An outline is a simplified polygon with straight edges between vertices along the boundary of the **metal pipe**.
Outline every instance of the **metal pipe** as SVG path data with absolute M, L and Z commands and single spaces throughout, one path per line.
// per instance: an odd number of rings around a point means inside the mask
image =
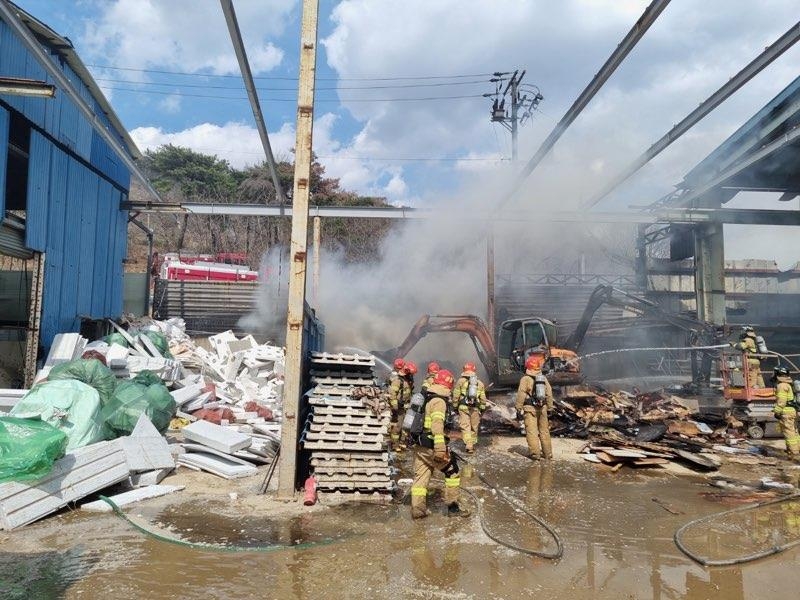
M 574 102 L 541 145 L 519 174 L 510 192 L 501 200 L 499 207 L 504 206 L 519 190 L 527 178 L 549 152 L 558 140 L 610 77 L 639 41 L 669 3 L 669 0 L 653 0 L 594 77 Z
M 221 5 L 226 21 L 249 100 L 265 154 L 278 201 L 282 205 L 287 203 L 285 195 L 278 176 L 276 164 L 269 139 L 268 132 L 260 105 L 257 92 L 243 42 L 232 0 L 220 0 Z
M 0 15 L 30 52 L 87 119 L 93 128 L 111 147 L 122 161 L 141 183 L 150 196 L 159 201 L 162 199 L 149 182 L 127 150 L 116 137 L 105 126 L 88 103 L 80 94 L 59 67 L 48 56 L 34 35 L 20 19 L 15 10 L 7 0 L 0 0 Z
M 313 269 L 312 292 L 312 301 L 314 306 L 318 306 L 319 292 L 320 263 L 321 243 L 321 218 L 318 216 L 314 216 L 313 221 Z
M 583 211 L 560 211 L 506 210 L 500 213 L 495 210 L 453 216 L 441 210 L 386 207 L 338 206 L 312 206 L 310 210 L 310 215 L 329 218 L 428 219 L 446 217 L 450 219 L 472 221 L 513 222 L 616 223 L 645 224 L 666 223 L 683 223 L 688 224 L 711 223 L 800 226 L 800 211 L 792 210 L 762 209 L 702 208 L 665 207 L 646 212 L 601 212 L 588 214 Z M 125 202 L 122 209 L 146 213 L 171 213 L 209 215 L 268 216 L 293 216 L 292 207 L 265 206 L 250 204 Z M 787 140 L 800 136 L 800 127 Z
M 151 276 L 153 261 L 154 231 L 136 219 L 137 214 L 129 218 L 129 222 L 141 229 L 146 234 L 148 241 L 148 246 L 147 267 L 145 283 L 144 310 L 144 316 L 150 316 L 151 312 L 150 307 L 150 298 Z
M 283 395 L 283 424 L 281 430 L 281 454 L 279 471 L 278 496 L 282 498 L 290 498 L 294 496 L 297 470 L 299 416 L 304 346 L 304 320 L 308 233 L 308 214 L 312 152 L 315 73 L 318 23 L 318 0 L 303 0 L 296 136 L 296 147 L 293 199 L 293 209 L 290 253 L 285 371 L 285 383 Z
M 790 48 L 800 39 L 800 22 L 798 22 L 703 102 L 629 165 L 599 192 L 582 204 L 585 209 L 594 206 L 656 156 L 674 142 L 766 67 Z

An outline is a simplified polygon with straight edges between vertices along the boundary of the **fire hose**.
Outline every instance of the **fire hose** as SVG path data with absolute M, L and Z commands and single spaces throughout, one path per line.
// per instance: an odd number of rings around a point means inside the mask
M 726 559 L 711 559 L 707 557 L 700 556 L 688 549 L 681 539 L 685 531 L 693 526 L 703 522 L 776 504 L 800 498 L 800 493 L 747 506 L 740 507 L 706 516 L 690 521 L 678 529 L 672 538 L 678 549 L 691 559 L 704 566 L 728 566 L 741 564 L 753 561 L 785 551 L 800 544 L 800 539 L 771 547 L 765 550 L 741 557 Z
M 719 345 L 701 346 L 669 347 L 652 347 L 626 348 L 594 352 L 585 354 L 566 361 L 566 364 L 571 364 L 584 359 L 609 354 L 632 352 L 657 351 L 691 351 L 714 350 L 725 348 L 729 348 L 730 344 L 717 344 Z
M 191 542 L 171 537 L 152 530 L 137 523 L 131 519 L 109 498 L 101 495 L 100 499 L 110 506 L 114 513 L 140 532 L 156 540 L 197 550 L 219 552 L 240 553 L 244 552 L 263 553 L 290 549 L 295 550 L 331 544 L 339 540 L 328 538 L 318 541 L 286 545 L 276 544 L 247 546 L 227 545 L 209 543 Z
M 563 544 L 559 535 L 550 525 L 520 502 L 507 494 L 501 489 L 489 482 L 481 472 L 475 471 L 481 482 L 489 489 L 495 492 L 509 504 L 526 514 L 547 531 L 556 543 L 556 551 L 548 552 L 522 547 L 501 539 L 488 528 L 481 501 L 473 491 L 467 488 L 462 488 L 472 499 L 476 505 L 482 530 L 488 537 L 498 544 L 518 552 L 547 559 L 559 559 L 563 554 Z M 459 462 L 469 462 L 457 454 L 453 453 Z

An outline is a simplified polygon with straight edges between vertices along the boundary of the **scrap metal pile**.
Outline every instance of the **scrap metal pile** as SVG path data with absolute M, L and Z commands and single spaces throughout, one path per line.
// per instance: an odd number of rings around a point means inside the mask
M 311 452 L 311 463 L 319 490 L 330 492 L 350 492 L 389 493 L 394 489 L 389 462 L 388 433 L 390 415 L 379 388 L 375 387 L 374 357 L 354 354 L 312 353 L 311 381 L 315 386 L 308 392 L 308 400 L 311 410 L 301 438 L 304 449 Z

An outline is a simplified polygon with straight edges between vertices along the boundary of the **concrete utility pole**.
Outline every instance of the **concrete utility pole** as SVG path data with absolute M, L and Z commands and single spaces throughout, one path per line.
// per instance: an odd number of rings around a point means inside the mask
M 491 82 L 496 84 L 494 93 L 488 93 L 483 96 L 494 98 L 490 117 L 491 121 L 499 123 L 511 132 L 512 144 L 512 164 L 516 164 L 518 157 L 518 130 L 520 125 L 529 118 L 543 97 L 537 86 L 529 85 L 523 92 L 522 83 L 526 70 L 511 72 L 494 72 Z M 495 272 L 494 249 L 494 223 L 490 220 L 487 238 L 487 322 L 492 336 L 496 335 L 495 308 Z M 511 102 L 511 111 L 509 116 L 505 108 L 505 103 L 507 95 Z M 511 76 L 501 94 L 500 89 L 510 73 Z
M 291 500 L 295 492 L 298 446 L 298 416 L 300 404 L 304 347 L 303 329 L 307 262 L 309 189 L 312 148 L 315 72 L 318 19 L 318 0 L 304 0 L 302 16 L 299 83 L 296 134 L 292 224 L 290 252 L 284 396 L 283 394 L 283 422 L 281 432 L 281 448 L 279 468 L 278 497 Z

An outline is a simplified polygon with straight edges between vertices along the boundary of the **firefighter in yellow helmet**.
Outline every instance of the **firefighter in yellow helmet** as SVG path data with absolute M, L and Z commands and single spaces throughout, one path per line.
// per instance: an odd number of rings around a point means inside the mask
M 404 410 L 411 397 L 412 390 L 407 373 L 408 367 L 414 363 L 407 363 L 401 358 L 397 358 L 393 364 L 393 370 L 389 377 L 388 394 L 389 392 L 389 403 L 391 411 L 390 434 L 393 450 L 397 452 L 402 452 L 405 448 L 401 442 L 401 427 Z M 413 374 L 410 379 L 413 381 Z
M 416 442 L 413 466 L 414 478 L 411 489 L 411 510 L 412 518 L 423 518 L 431 514 L 427 509 L 427 488 L 434 470 L 440 470 L 445 476 L 444 500 L 449 516 L 468 516 L 469 513 L 459 506 L 460 479 L 459 470 L 455 457 L 448 450 L 444 430 L 447 406 L 454 382 L 452 374 L 445 369 L 439 371 L 425 393 L 424 416 L 421 433 L 411 432 Z
M 463 366 L 463 371 L 453 390 L 452 399 L 452 405 L 458 412 L 459 425 L 467 454 L 474 453 L 474 446 L 478 441 L 478 434 L 481 416 L 486 408 L 485 385 L 478 379 L 476 365 L 470 361 Z
M 531 459 L 536 460 L 542 458 L 549 459 L 553 457 L 547 410 L 553 408 L 553 396 L 552 389 L 547 379 L 542 372 L 545 358 L 543 354 L 535 353 L 529 356 L 525 363 L 525 374 L 520 380 L 516 398 L 517 419 L 524 418 L 524 425 L 526 429 L 526 437 Z
M 776 392 L 776 401 L 773 411 L 775 417 L 779 422 L 781 430 L 785 439 L 787 455 L 792 460 L 800 459 L 800 436 L 798 432 L 796 423 L 798 398 L 795 397 L 792 379 L 787 368 L 781 366 L 774 368 L 774 375 L 773 379 Z
M 763 376 L 760 370 L 760 359 L 756 356 L 758 352 L 757 336 L 753 328 L 749 326 L 744 326 L 739 337 L 739 341 L 733 344 L 733 347 L 745 353 L 746 363 L 748 374 L 749 387 L 765 388 Z
M 423 381 L 421 385 L 421 391 L 424 393 L 431 384 L 432 384 L 436 374 L 440 371 L 440 365 L 436 362 L 430 362 L 427 366 L 427 371 L 426 376 Z

